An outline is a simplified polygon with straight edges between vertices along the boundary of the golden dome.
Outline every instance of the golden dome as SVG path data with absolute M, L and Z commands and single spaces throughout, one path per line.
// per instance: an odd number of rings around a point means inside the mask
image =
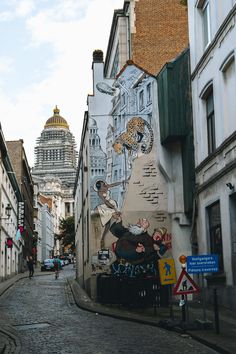
M 64 128 L 69 129 L 69 126 L 67 122 L 64 118 L 59 115 L 60 111 L 57 106 L 53 109 L 54 115 L 47 120 L 45 126 L 44 124 L 44 128 Z

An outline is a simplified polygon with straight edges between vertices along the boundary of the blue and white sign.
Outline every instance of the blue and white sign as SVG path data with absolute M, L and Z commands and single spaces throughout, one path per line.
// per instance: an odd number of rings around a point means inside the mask
M 201 255 L 187 256 L 187 272 L 190 273 L 209 273 L 218 272 L 219 270 L 219 266 L 218 255 L 214 254 L 209 254 L 207 255 Z

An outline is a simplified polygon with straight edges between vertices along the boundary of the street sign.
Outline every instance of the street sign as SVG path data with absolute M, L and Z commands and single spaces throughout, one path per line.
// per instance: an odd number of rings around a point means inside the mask
M 176 277 L 176 273 L 174 259 L 172 258 L 164 258 L 158 260 L 159 271 L 160 277 L 160 281 L 162 285 L 167 285 L 176 283 L 177 279 Z
M 173 290 L 173 294 L 176 295 L 185 295 L 193 293 L 198 293 L 200 290 L 198 286 L 186 271 L 185 269 L 182 269 L 182 271 L 176 284 Z
M 187 256 L 187 269 L 188 273 L 209 273 L 218 272 L 219 270 L 219 266 L 218 255 L 214 254 L 208 254 L 206 255 L 201 255 Z

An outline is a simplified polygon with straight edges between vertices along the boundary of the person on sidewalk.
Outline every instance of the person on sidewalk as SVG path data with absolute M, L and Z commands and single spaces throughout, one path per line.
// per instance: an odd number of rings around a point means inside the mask
M 34 272 L 34 263 L 33 258 L 34 257 L 31 256 L 27 257 L 27 264 L 29 272 L 29 278 L 31 279 L 32 276 L 33 278 Z

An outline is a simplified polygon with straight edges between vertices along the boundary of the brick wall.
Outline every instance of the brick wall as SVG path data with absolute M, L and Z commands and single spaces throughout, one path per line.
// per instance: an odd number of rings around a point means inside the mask
M 147 70 L 153 74 L 157 74 L 166 62 L 170 61 L 180 54 L 188 45 L 188 28 L 187 7 L 181 4 L 181 0 L 137 0 L 135 7 L 135 27 L 136 33 L 132 33 L 132 46 L 133 54 L 132 58 L 134 62 Z

